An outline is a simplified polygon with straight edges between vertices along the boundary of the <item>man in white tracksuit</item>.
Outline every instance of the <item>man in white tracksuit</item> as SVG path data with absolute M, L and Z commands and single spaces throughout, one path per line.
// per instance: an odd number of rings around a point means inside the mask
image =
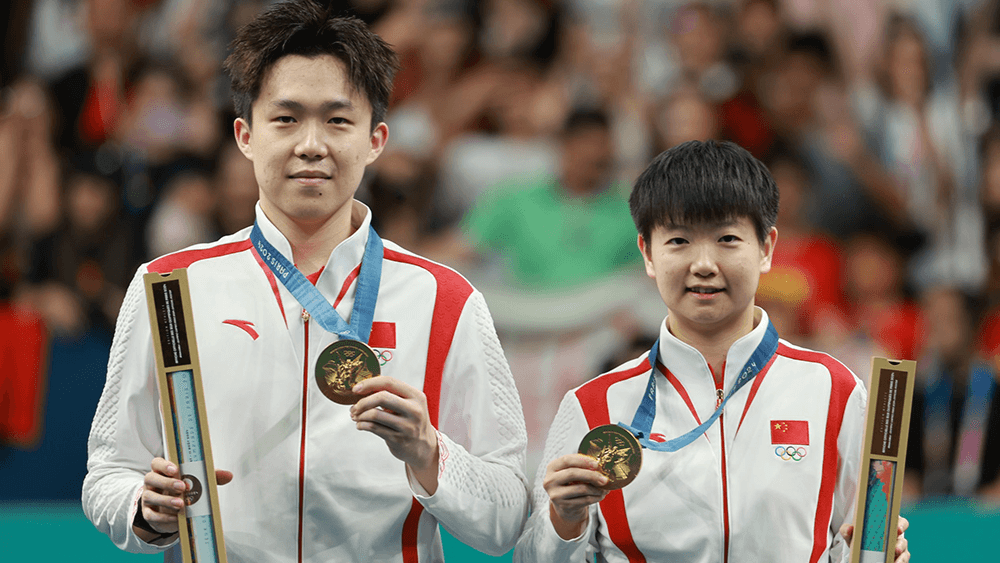
M 371 210 L 353 199 L 364 169 L 380 155 L 389 133 L 383 120 L 397 63 L 393 50 L 356 19 L 335 17 L 313 1 L 276 4 L 240 31 L 227 65 L 232 76 L 238 116 L 233 129 L 240 149 L 253 163 L 260 193 L 255 227 L 154 260 L 140 268 L 128 291 L 116 328 L 106 384 L 91 431 L 83 504 L 87 516 L 122 549 L 143 553 L 167 552 L 167 560 L 179 560 L 177 516 L 185 486 L 175 465 L 166 460 L 151 334 L 141 275 L 187 267 L 213 455 L 219 486 L 221 519 L 229 562 L 376 561 L 421 562 L 442 560 L 438 523 L 463 542 L 487 553 L 501 554 L 512 548 L 527 516 L 527 491 L 523 468 L 526 437 L 520 403 L 482 295 L 457 273 L 381 240 L 370 227 Z M 322 350 L 342 337 L 318 323 L 320 312 L 354 322 L 361 301 L 374 303 L 365 339 L 380 359 L 382 376 L 363 381 L 352 391 L 362 397 L 354 406 L 334 403 L 319 388 L 313 375 Z M 300 287 L 286 286 L 283 275 L 295 268 L 330 310 L 303 310 Z M 381 273 L 369 276 L 372 260 L 379 261 Z
M 765 313 L 753 303 L 760 274 L 768 271 L 776 239 L 777 187 L 764 165 L 733 143 L 691 141 L 660 154 L 637 180 L 629 201 L 648 275 L 654 279 L 668 310 L 654 350 L 567 393 L 551 427 L 533 495 L 533 513 L 515 551 L 515 562 L 580 561 L 588 551 L 596 552 L 599 561 L 715 563 L 766 561 L 772 563 L 847 561 L 864 429 L 866 391 L 863 383 L 835 358 L 781 341 Z M 641 470 L 629 485 L 609 492 L 600 488 L 609 482 L 592 458 L 576 453 L 585 434 L 599 425 L 625 423 L 651 447 L 672 445 L 668 451 L 643 450 Z M 905 538 L 897 542 L 897 562 L 909 561 Z M 697 428 L 687 440 L 673 441 Z M 908 524 L 901 518 L 900 537 Z M 656 370 L 647 360 L 656 357 Z

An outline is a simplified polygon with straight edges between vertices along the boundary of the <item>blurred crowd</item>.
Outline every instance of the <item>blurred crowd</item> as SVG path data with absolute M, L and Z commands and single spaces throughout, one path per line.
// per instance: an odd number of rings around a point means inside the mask
M 655 154 L 684 140 L 716 138 L 736 141 L 770 166 L 782 194 L 773 270 L 762 279 L 758 299 L 788 341 L 830 352 L 867 378 L 872 355 L 919 360 L 906 484 L 908 499 L 945 495 L 1000 499 L 1000 227 L 1000 0 L 353 0 L 332 4 L 365 20 L 399 52 L 402 63 L 389 113 L 389 147 L 367 172 L 359 197 L 372 207 L 378 232 L 405 247 L 455 266 L 488 288 L 555 299 L 558 310 L 493 311 L 523 397 L 531 436 L 542 436 L 563 392 L 617 362 L 643 352 L 663 308 L 644 281 L 626 204 L 630 184 Z M 233 109 L 221 64 L 234 31 L 269 2 L 225 0 L 14 0 L 7 5 L 0 87 L 0 329 L 15 336 L 0 343 L 0 443 L 29 449 L 42 438 L 46 345 L 112 329 L 126 287 L 142 261 L 250 226 L 257 194 L 252 168 L 232 142 Z M 608 279 L 618 291 L 643 296 L 603 309 Z M 594 311 L 574 324 L 564 319 L 577 309 Z

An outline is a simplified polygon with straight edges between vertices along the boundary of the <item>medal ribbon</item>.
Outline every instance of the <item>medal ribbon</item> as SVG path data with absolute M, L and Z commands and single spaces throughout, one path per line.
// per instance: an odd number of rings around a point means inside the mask
M 250 239 L 263 261 L 302 306 L 326 330 L 345 338 L 367 343 L 371 331 L 380 283 L 384 245 L 372 226 L 369 226 L 369 235 L 365 248 L 358 277 L 354 303 L 350 318 L 350 324 L 346 322 L 316 287 L 286 258 L 272 245 L 266 240 L 256 221 L 250 235 Z
M 646 391 L 630 425 L 620 421 L 618 424 L 632 433 L 643 447 L 654 451 L 675 452 L 687 446 L 704 433 L 720 417 L 727 402 L 734 394 L 757 375 L 775 353 L 778 346 L 778 333 L 769 319 L 765 335 L 744 366 L 729 393 L 725 397 L 711 417 L 694 429 L 678 437 L 665 442 L 653 442 L 649 438 L 655 416 L 656 394 L 655 378 L 658 371 L 656 364 L 658 356 L 659 338 L 653 345 L 649 353 L 648 360 L 652 368 Z

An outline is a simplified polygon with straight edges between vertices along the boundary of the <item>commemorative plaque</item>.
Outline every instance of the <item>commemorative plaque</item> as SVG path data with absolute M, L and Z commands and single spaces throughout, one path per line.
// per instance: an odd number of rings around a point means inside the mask
M 596 459 L 599 466 L 598 471 L 608 478 L 608 483 L 601 488 L 608 490 L 616 490 L 624 487 L 633 481 L 639 472 L 642 461 L 642 452 L 640 444 L 632 434 L 620 426 L 613 424 L 608 424 L 594 428 L 583 439 L 578 449 L 579 453 Z
M 166 436 L 167 458 L 180 468 L 181 478 L 190 487 L 184 495 L 185 509 L 178 515 L 179 541 L 184 563 L 227 563 L 218 501 L 217 486 L 209 436 L 186 269 L 178 269 L 168 274 L 147 273 L 144 278 L 156 365 L 163 423 Z
M 350 391 L 357 383 L 380 374 L 380 365 L 378 357 L 372 349 L 363 342 L 345 339 L 334 342 L 322 351 L 318 358 L 315 370 L 315 378 L 320 389 L 327 398 L 336 403 L 346 405 L 357 403 L 363 397 Z
M 901 500 L 904 469 L 916 367 L 916 362 L 909 360 L 890 360 L 883 358 L 873 358 L 867 410 L 866 431 L 858 485 L 857 508 L 851 552 L 851 563 L 892 563 L 895 559 L 898 520 Z

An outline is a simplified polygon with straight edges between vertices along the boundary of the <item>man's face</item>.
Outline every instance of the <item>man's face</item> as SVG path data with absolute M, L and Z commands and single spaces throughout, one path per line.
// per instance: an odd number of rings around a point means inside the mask
M 345 65 L 334 56 L 324 55 L 309 58 L 297 55 L 288 55 L 275 62 L 265 75 L 259 94 L 251 106 L 253 128 L 244 119 L 237 119 L 234 125 L 237 143 L 245 156 L 253 162 L 262 209 L 279 228 L 293 223 L 298 229 L 311 230 L 321 227 L 336 217 L 350 217 L 351 202 L 361 180 L 365 167 L 377 158 L 385 145 L 388 133 L 384 122 L 370 130 L 372 111 L 367 98 L 353 88 L 347 77 Z
M 613 149 L 610 133 L 601 127 L 594 126 L 579 130 L 567 137 L 563 142 L 561 162 L 563 186 L 576 195 L 588 195 L 605 187 L 609 179 L 609 173 L 613 165 Z
M 759 243 L 752 221 L 744 217 L 732 222 L 689 226 L 657 227 L 651 233 L 648 247 L 640 234 L 638 243 L 644 258 L 647 275 L 655 280 L 660 294 L 669 311 L 669 328 L 674 335 L 687 342 L 693 335 L 699 338 L 737 338 L 752 329 L 754 297 L 760 275 L 770 270 L 772 254 L 777 235 L 776 229 L 772 228 L 763 244 Z

